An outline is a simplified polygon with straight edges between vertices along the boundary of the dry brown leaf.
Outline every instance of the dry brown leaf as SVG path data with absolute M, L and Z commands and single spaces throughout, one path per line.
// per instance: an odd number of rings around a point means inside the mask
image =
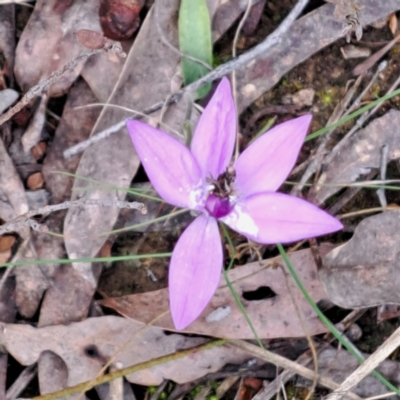
M 19 176 L 7 151 L 4 146 L 3 142 L 0 138 L 0 157 L 1 163 L 0 186 L 0 218 L 7 222 L 28 211 L 28 206 L 24 188 Z M 29 229 L 23 227 L 19 232 L 20 235 L 25 238 L 29 235 Z
M 11 256 L 11 250 L 7 250 L 3 252 L 0 252 L 0 264 L 2 264 L 8 262 Z
M 90 318 L 82 322 L 36 329 L 27 325 L 1 324 L 0 341 L 10 354 L 22 365 L 30 365 L 37 362 L 42 352 L 51 352 L 63 361 L 67 367 L 67 385 L 71 386 L 94 378 L 104 364 L 121 350 L 125 343 L 129 343 L 117 356 L 112 365 L 119 363 L 123 368 L 183 349 L 193 347 L 205 342 L 204 338 L 188 337 L 177 334 L 166 335 L 161 329 L 150 327 L 143 330 L 143 324 L 127 319 L 114 316 L 106 316 L 97 318 Z M 250 358 L 244 353 L 233 348 L 217 347 L 212 349 L 126 376 L 129 381 L 146 386 L 159 384 L 165 379 L 169 379 L 179 383 L 189 382 L 207 374 L 218 370 L 228 363 L 240 363 Z
M 396 15 L 396 13 L 392 13 L 389 18 L 389 27 L 392 34 L 394 36 L 396 35 L 398 28 L 398 19 Z
M 3 89 L 5 90 L 0 90 L 0 114 L 1 114 L 8 108 L 15 103 L 19 96 L 18 92 L 12 89 Z
M 2 235 L 4 236 L 0 236 L 0 253 L 10 250 L 14 244 L 16 239 L 14 236 L 8 235 Z
M 343 382 L 347 377 L 359 367 L 359 363 L 356 358 L 345 350 L 330 347 L 321 351 L 318 357 L 318 372 L 323 376 L 328 376 L 337 383 Z M 359 384 L 352 388 L 352 392 L 363 398 L 368 398 L 381 395 L 388 392 L 387 387 L 371 374 L 362 380 Z M 400 363 L 392 360 L 385 360 L 377 369 L 381 374 L 389 379 L 396 386 L 400 384 Z M 297 384 L 301 386 L 306 383 L 304 379 L 300 377 L 297 380 Z M 398 396 L 392 396 L 388 398 L 395 400 Z M 311 382 L 307 382 L 308 387 Z M 367 358 L 368 354 L 363 355 Z
M 93 108 L 74 109 L 77 107 L 92 103 L 97 100 L 87 85 L 84 81 L 78 81 L 70 90 L 66 104 L 52 144 L 44 161 L 43 172 L 47 188 L 51 191 L 53 202 L 60 203 L 70 198 L 73 181 L 73 177 L 58 173 L 60 171 L 75 173 L 80 157 L 78 156 L 65 160 L 62 155 L 63 151 L 72 145 L 87 138 L 99 114 L 99 109 Z M 92 289 L 87 287 L 87 283 L 68 265 L 60 269 L 55 266 L 50 276 L 54 276 L 53 284 L 46 293 L 40 310 L 39 327 L 70 322 L 86 318 L 92 294 Z M 38 373 L 41 393 L 51 392 L 65 387 L 67 373 L 64 362 L 52 353 L 45 352 L 40 359 Z M 63 242 L 47 235 L 40 234 L 38 240 L 42 240 L 39 247 L 41 258 L 50 259 L 55 259 L 65 256 Z M 51 214 L 45 222 L 51 231 L 62 232 L 65 212 Z
M 381 149 L 383 145 L 388 145 L 388 161 L 400 158 L 400 137 L 398 133 L 398 127 L 400 123 L 400 111 L 393 109 L 381 117 L 376 119 L 365 128 L 360 130 L 353 135 L 341 151 L 339 151 L 327 167 L 326 171 L 322 173 L 317 183 L 309 193 L 309 200 L 317 204 L 321 204 L 328 198 L 343 188 L 341 186 L 334 186 L 335 183 L 341 184 L 354 182 L 364 175 L 368 174 L 373 168 L 379 169 L 381 161 Z
M 296 21 L 282 37 L 279 45 L 269 50 L 265 57 L 255 60 L 237 71 L 238 93 L 238 108 L 241 113 L 259 97 L 273 87 L 286 73 L 318 51 L 342 37 L 342 23 L 336 20 L 333 14 L 331 5 L 327 3 Z M 358 6 L 361 10 L 359 14 L 361 25 L 366 25 L 376 20 L 400 9 L 399 0 L 390 0 L 378 2 L 374 0 L 357 0 Z
M 266 2 L 266 0 L 261 0 L 257 2 L 252 1 L 252 7 L 246 20 L 243 26 L 243 34 L 247 36 L 253 35 L 260 21 L 263 14 L 264 9 Z
M 324 259 L 324 267 L 320 272 L 320 278 L 324 285 L 330 300 L 334 303 L 345 308 L 357 308 L 370 307 L 388 303 L 400 304 L 400 261 L 398 256 L 400 249 L 400 240 L 399 236 L 400 226 L 400 210 L 386 212 L 364 219 L 358 226 L 351 240 L 330 252 Z
M 15 5 L 13 4 L 1 4 L 0 21 L 0 51 L 4 56 L 6 63 L 4 70 L 5 74 L 10 79 L 11 85 L 13 82 L 13 72 L 15 57 Z M 0 83 L 0 88 L 2 88 L 1 81 Z
M 305 325 L 310 335 L 326 332 L 326 328 L 314 312 L 290 276 L 286 280 L 286 276 L 279 265 L 284 268 L 284 263 L 280 256 L 267 260 L 263 260 L 261 266 L 258 262 L 245 265 L 234 269 L 229 272 L 229 277 L 236 292 L 239 296 L 254 327 L 261 338 L 300 337 L 305 336 L 303 329 L 288 289 L 288 284 L 297 304 L 303 315 Z M 253 339 L 254 335 L 237 305 L 224 279 L 222 277 L 218 290 L 205 310 L 198 319 L 184 331 L 188 333 L 233 339 Z M 169 306 L 167 289 L 155 291 L 116 298 L 106 298 L 99 303 L 113 309 L 125 316 L 147 324 L 159 315 L 168 311 Z M 310 250 L 306 249 L 290 254 L 289 258 L 311 296 L 317 302 L 326 298 L 326 294 L 318 279 L 317 268 Z M 155 322 L 155 326 L 170 330 L 174 330 L 171 316 L 168 314 Z M 321 253 L 325 254 L 332 249 L 332 245 L 324 244 L 320 249 Z M 245 300 L 249 296 L 261 296 L 262 300 Z M 271 298 L 263 298 L 261 293 L 270 294 Z M 193 295 L 196 296 L 196 288 L 193 288 Z
M 18 216 L 26 213 L 29 209 L 23 185 L 10 157 L 5 149 L 2 141 L 0 139 L 0 158 L 2 161 L 2 168 L 0 176 L 0 217 L 6 222 L 14 219 Z M 48 282 L 39 268 L 33 265 L 20 266 L 14 270 L 16 281 L 16 291 L 15 300 L 21 315 L 32 317 L 36 310 L 41 298 L 43 292 L 47 286 Z M 18 229 L 19 236 L 24 240 L 13 260 L 21 260 L 28 261 L 37 258 L 36 250 L 28 227 L 24 226 Z
M 35 3 L 35 8 L 22 34 L 17 46 L 15 66 L 15 75 L 20 86 L 25 92 L 55 71 L 59 69 L 76 57 L 83 48 L 73 33 L 83 28 L 101 32 L 98 15 L 99 0 L 94 0 L 67 2 L 61 2 L 57 0 L 40 0 Z M 52 85 L 48 93 L 49 97 L 61 95 L 65 93 L 78 76 L 84 64 L 80 63 L 75 69 L 64 74 L 62 78 Z
M 73 179 L 74 178 L 57 172 L 62 172 L 75 173 L 80 157 L 76 156 L 66 160 L 62 155 L 63 151 L 72 145 L 88 138 L 92 128 L 100 112 L 98 108 L 87 107 L 89 108 L 74 109 L 98 101 L 85 82 L 79 81 L 71 88 L 68 94 L 68 98 L 63 110 L 61 119 L 56 131 L 54 139 L 44 161 L 42 170 L 47 188 L 51 193 L 53 202 L 57 204 L 65 201 L 70 198 Z
M 11 323 L 14 321 L 17 311 L 15 300 L 15 283 L 13 279 L 7 279 L 1 289 L 0 296 L 0 321 L 5 322 Z M 5 399 L 6 397 L 6 383 L 7 371 L 9 366 L 8 361 L 8 354 L 2 351 L 0 354 L 0 398 Z M 2 256 L 5 253 L 0 253 L 0 261 Z
M 82 29 L 76 32 L 75 33 L 75 34 L 80 43 L 85 47 L 92 50 L 97 49 L 101 49 L 106 43 L 106 39 L 101 33 L 97 32 L 87 29 Z

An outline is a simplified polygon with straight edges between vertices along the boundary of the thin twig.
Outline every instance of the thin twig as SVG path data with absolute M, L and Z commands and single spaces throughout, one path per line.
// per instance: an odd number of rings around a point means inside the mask
M 314 156 L 309 164 L 306 169 L 298 184 L 292 189 L 291 194 L 296 195 L 301 192 L 305 184 L 309 179 L 318 169 L 327 151 L 326 147 L 335 129 L 332 129 L 325 134 L 325 135 L 318 139 L 318 145 L 317 150 Z M 350 90 L 346 94 L 336 107 L 334 111 L 328 121 L 326 125 L 328 126 L 333 124 L 339 121 L 344 113 L 349 103 L 353 97 L 363 78 L 363 74 L 357 80 Z
M 240 21 L 238 26 L 236 30 L 232 46 L 232 57 L 235 58 L 237 57 L 237 45 L 241 31 L 250 13 L 252 6 L 252 0 L 247 0 L 247 6 L 244 14 Z M 231 75 L 232 79 L 232 90 L 235 107 L 237 110 L 237 95 L 236 74 L 236 70 L 233 70 Z M 235 161 L 239 155 L 239 121 L 237 121 L 236 135 L 236 139 L 234 159 Z M 238 120 L 238 115 L 237 118 Z
M 25 368 L 14 382 L 9 388 L 6 393 L 6 400 L 12 400 L 16 399 L 19 395 L 21 393 L 25 390 L 29 383 L 30 383 L 37 373 L 37 368 L 36 363 L 32 365 Z
M 86 49 L 80 52 L 77 57 L 72 60 L 58 70 L 50 74 L 50 76 L 33 87 L 27 92 L 17 104 L 4 114 L 0 116 L 0 126 L 27 105 L 30 101 L 46 92 L 50 86 L 54 83 L 65 73 L 74 69 L 79 62 L 86 60 L 93 55 L 105 52 L 112 52 L 122 57 L 126 56 L 119 42 L 115 42 L 108 40 L 101 49 Z
M 99 200 L 95 199 L 83 200 L 79 199 L 74 201 L 68 201 L 58 204 L 45 206 L 38 209 L 30 211 L 0 226 L 0 235 L 18 230 L 19 227 L 24 226 L 28 226 L 35 231 L 44 232 L 48 231 L 47 227 L 38 223 L 36 220 L 32 219 L 34 216 L 47 214 L 48 213 L 85 205 L 91 205 L 122 208 L 135 209 L 139 210 L 142 214 L 146 214 L 147 210 L 144 204 L 139 202 L 131 202 L 116 200 Z
M 344 382 L 327 398 L 330 400 L 340 400 L 344 394 L 345 394 L 367 376 L 375 369 L 377 368 L 379 364 L 389 356 L 396 348 L 400 346 L 400 328 L 397 328 L 387 340 L 370 356 L 350 375 L 346 378 Z
M 169 101 L 170 104 L 178 102 L 186 92 L 194 92 L 207 83 L 212 82 L 230 73 L 234 70 L 241 68 L 253 60 L 260 56 L 264 56 L 270 48 L 280 43 L 281 37 L 289 28 L 301 13 L 309 0 L 299 0 L 288 16 L 275 31 L 262 42 L 248 51 L 237 57 L 218 67 L 200 79 L 187 86 L 182 90 L 172 95 Z M 125 121 L 120 121 L 119 123 L 91 137 L 87 140 L 69 148 L 63 154 L 65 159 L 80 153 L 93 144 L 105 138 L 114 133 L 118 132 L 121 128 L 125 126 Z M 165 103 L 165 99 L 141 111 L 144 114 L 150 114 L 161 109 Z
M 380 179 L 382 180 L 386 179 L 386 177 L 388 158 L 389 146 L 386 144 L 384 144 L 381 149 L 380 171 Z M 385 190 L 383 187 L 378 189 L 376 193 L 380 202 L 380 205 L 384 208 L 386 208 L 387 204 L 387 200 L 385 194 Z
M 381 102 L 368 112 L 363 114 L 362 114 L 353 127 L 330 152 L 323 161 L 323 165 L 329 165 L 337 154 L 344 146 L 348 141 L 352 135 L 362 127 L 366 121 L 370 119 L 381 107 L 385 102 Z M 385 95 L 392 93 L 400 84 L 400 75 L 394 83 L 390 88 Z
M 397 36 L 381 49 L 372 55 L 367 59 L 355 67 L 353 71 L 353 75 L 357 76 L 357 75 L 365 73 L 375 64 L 377 63 L 377 61 L 385 55 L 400 39 L 400 35 L 397 35 Z
M 248 353 L 253 356 L 283 368 L 293 371 L 297 374 L 302 376 L 312 381 L 315 375 L 314 371 L 286 358 L 274 353 L 242 340 L 229 340 L 227 343 Z M 334 390 L 341 386 L 329 378 L 320 376 L 318 376 L 318 381 L 321 385 Z M 349 392 L 345 395 L 351 399 L 361 400 L 359 396 L 353 393 Z

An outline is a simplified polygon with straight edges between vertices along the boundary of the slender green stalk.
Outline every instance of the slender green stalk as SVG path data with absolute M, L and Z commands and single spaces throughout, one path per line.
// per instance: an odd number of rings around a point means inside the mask
M 80 262 L 81 263 L 107 262 L 111 262 L 132 260 L 136 260 L 150 258 L 166 258 L 170 257 L 172 253 L 156 253 L 154 254 L 147 254 L 133 255 L 119 256 L 88 258 L 64 259 L 45 259 L 25 261 L 17 261 L 0 264 L 0 268 L 5 267 L 13 267 L 29 265 L 34 265 L 38 264 L 42 265 L 49 264 L 67 264 Z
M 339 120 L 338 122 L 321 129 L 311 134 L 306 137 L 305 142 L 316 138 L 337 127 L 342 125 L 360 115 L 376 106 L 378 104 L 394 97 L 400 94 L 400 89 L 399 89 L 378 99 L 361 108 L 345 117 Z
M 230 263 L 227 270 L 223 270 L 224 277 L 227 285 L 230 290 L 233 297 L 234 297 L 235 301 L 242 313 L 246 320 L 246 321 L 250 328 L 259 346 L 265 351 L 265 349 L 245 309 L 239 297 L 233 287 L 233 286 L 228 277 L 228 272 L 232 267 L 234 262 L 235 250 L 232 240 L 226 227 L 224 224 L 221 224 L 222 229 L 231 249 L 231 256 Z M 266 356 L 268 354 L 265 352 Z
M 323 313 L 311 297 L 307 290 L 304 286 L 292 265 L 282 245 L 277 243 L 277 247 L 289 271 L 302 293 L 318 316 L 325 325 L 329 330 L 342 345 L 361 363 L 364 361 L 364 358 L 354 349 L 352 344 L 343 336 L 341 334 L 331 322 Z M 397 388 L 378 372 L 373 370 L 372 374 L 382 383 L 387 387 L 398 395 L 400 395 L 400 390 Z

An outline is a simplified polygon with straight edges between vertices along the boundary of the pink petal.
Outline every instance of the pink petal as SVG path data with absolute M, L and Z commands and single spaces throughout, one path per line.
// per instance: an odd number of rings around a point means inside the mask
M 193 221 L 180 237 L 174 249 L 171 260 L 169 270 L 169 292 L 171 313 L 175 327 L 179 330 L 184 329 L 198 317 L 210 301 L 216 290 L 220 279 L 223 259 L 222 246 L 217 221 L 213 218 L 203 214 Z
M 266 244 L 286 243 L 314 237 L 331 233 L 340 230 L 343 226 L 340 221 L 311 203 L 298 198 L 280 193 L 270 192 L 263 192 L 241 200 L 236 204 L 234 210 L 225 217 L 219 219 L 235 230 L 254 241 Z
M 237 126 L 237 119 L 234 101 L 232 96 L 230 84 L 227 78 L 223 78 L 200 118 L 195 131 L 191 145 L 191 150 L 197 161 L 202 171 L 203 177 L 208 178 L 211 176 L 215 179 L 226 170 L 232 156 L 235 143 Z
M 312 117 L 311 115 L 306 115 L 278 125 L 253 142 L 239 157 L 234 165 L 236 172 L 236 187 L 240 196 L 246 197 L 252 194 L 268 191 L 276 191 L 282 184 L 293 168 L 294 166 L 308 130 Z
M 135 120 L 127 120 L 127 128 L 139 157 L 150 180 L 155 189 L 166 202 L 181 207 L 196 208 L 200 200 L 203 183 L 200 173 L 199 166 L 188 148 L 180 142 L 168 134 L 149 125 Z

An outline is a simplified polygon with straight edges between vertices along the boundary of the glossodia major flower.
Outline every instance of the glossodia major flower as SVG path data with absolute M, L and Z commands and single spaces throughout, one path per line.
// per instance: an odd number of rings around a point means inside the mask
M 265 244 L 286 243 L 331 233 L 342 229 L 342 225 L 338 220 L 309 202 L 292 196 L 276 192 L 293 168 L 312 119 L 311 115 L 306 115 L 278 125 L 257 139 L 230 165 L 235 143 L 237 118 L 229 81 L 224 77 L 199 120 L 191 144 L 190 149 L 170 135 L 147 124 L 134 120 L 127 120 L 127 127 L 138 155 L 154 188 L 165 201 L 179 207 L 189 208 L 200 213 L 181 235 L 173 251 L 169 269 L 169 288 L 170 306 L 173 322 L 178 330 L 184 329 L 198 317 L 207 305 L 215 292 L 220 279 L 223 261 L 223 251 L 217 220 L 221 221 L 236 231 L 254 241 Z

